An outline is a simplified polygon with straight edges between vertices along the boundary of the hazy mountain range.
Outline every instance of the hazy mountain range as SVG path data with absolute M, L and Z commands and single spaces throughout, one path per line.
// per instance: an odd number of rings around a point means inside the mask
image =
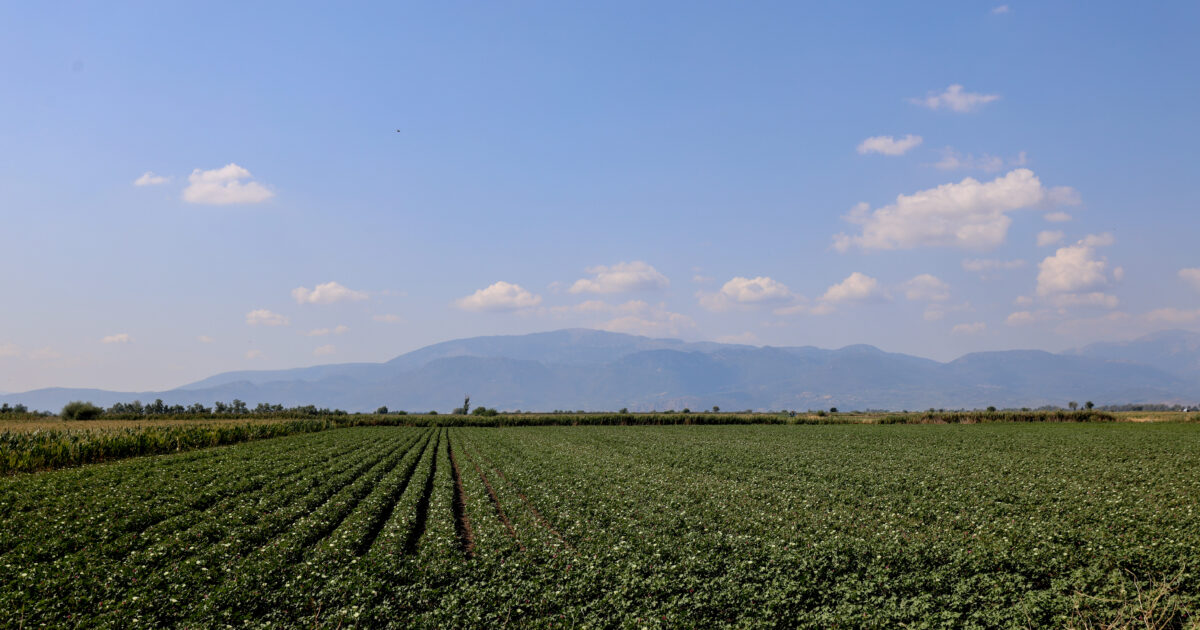
M 1200 334 L 1168 330 L 1123 343 L 1100 343 L 1060 354 L 1029 350 L 976 352 L 946 363 L 857 345 L 832 350 L 813 347 L 766 347 L 659 339 L 583 329 L 572 329 L 526 335 L 479 337 L 434 344 L 381 363 L 334 364 L 295 369 L 227 372 L 163 392 L 115 392 L 91 389 L 50 388 L 0 396 L 0 402 L 21 403 L 35 409 L 56 410 L 70 400 L 85 400 L 106 406 L 116 402 L 164 400 L 167 404 L 242 400 L 252 405 L 263 402 L 369 411 L 381 405 L 413 411 L 451 410 L 469 393 L 474 404 L 511 410 L 707 409 L 717 404 L 724 410 L 839 409 L 903 409 L 1037 406 L 1089 400 L 1097 403 L 1190 403 L 1200 400 Z

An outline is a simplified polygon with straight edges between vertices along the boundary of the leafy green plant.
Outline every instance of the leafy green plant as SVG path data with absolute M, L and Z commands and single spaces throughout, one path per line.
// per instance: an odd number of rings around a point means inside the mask
M 74 401 L 66 404 L 60 413 L 60 417 L 65 421 L 73 421 L 92 420 L 98 418 L 104 413 L 103 409 L 89 402 L 78 401 Z

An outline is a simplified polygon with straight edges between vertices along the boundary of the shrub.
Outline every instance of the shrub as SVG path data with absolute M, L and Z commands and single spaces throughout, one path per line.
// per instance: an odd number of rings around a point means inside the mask
M 99 418 L 103 413 L 103 409 L 89 402 L 73 401 L 64 406 L 60 414 L 61 418 L 65 421 L 90 420 Z

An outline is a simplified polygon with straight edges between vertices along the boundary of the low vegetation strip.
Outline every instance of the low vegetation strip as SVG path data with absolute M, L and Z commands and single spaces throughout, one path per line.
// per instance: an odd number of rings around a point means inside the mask
M 163 627 L 175 626 L 376 627 L 398 622 L 409 627 L 781 626 L 786 627 L 1195 627 L 1200 604 L 1200 425 L 1111 423 L 1023 423 L 935 426 L 924 425 L 529 427 L 506 430 L 460 427 L 356 427 L 239 444 L 232 447 L 0 478 L 0 626 Z
M 332 425 L 329 420 L 298 420 L 278 423 L 205 426 L 156 426 L 110 430 L 7 432 L 0 433 L 0 473 L 25 472 L 119 459 L 135 456 L 176 452 L 205 447 L 325 430 Z
M 341 428 L 361 426 L 458 427 L 607 426 L 893 424 L 968 424 L 1018 422 L 1111 422 L 1148 420 L 1143 413 L 1116 414 L 1095 410 L 1055 410 L 1007 411 L 935 411 L 885 414 L 875 413 L 814 414 L 789 412 L 773 413 L 567 413 L 471 415 L 359 414 L 331 413 L 327 416 L 299 419 L 282 419 L 269 415 L 238 420 L 227 418 L 205 421 L 204 416 L 166 415 L 134 422 L 124 418 L 73 422 L 40 418 L 0 422 L 0 474 L 40 471 L 139 456 L 181 452 L 201 448 Z M 1157 420 L 1200 421 L 1200 416 L 1180 414 L 1153 418 Z
M 1095 410 L 1056 410 L 1012 411 L 935 411 L 884 415 L 871 419 L 871 423 L 882 424 L 953 424 L 1054 422 L 1116 422 L 1122 419 L 1113 413 Z
M 415 426 L 401 418 L 363 414 L 334 416 L 313 419 L 206 423 L 183 420 L 170 420 L 130 426 L 122 420 L 113 428 L 72 429 L 69 422 L 59 429 L 17 430 L 0 430 L 0 474 L 37 471 L 151 455 L 181 452 L 210 447 L 357 426 Z

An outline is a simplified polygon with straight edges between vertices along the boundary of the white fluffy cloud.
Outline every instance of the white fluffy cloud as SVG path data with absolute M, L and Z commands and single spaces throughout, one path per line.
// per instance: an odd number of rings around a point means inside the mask
M 898 140 L 890 136 L 875 136 L 867 138 L 858 145 L 857 150 L 859 154 L 877 153 L 890 156 L 899 156 L 921 144 L 923 140 L 921 136 L 910 134 Z
M 837 304 L 848 302 L 858 302 L 878 299 L 883 297 L 882 289 L 878 280 L 859 272 L 853 272 L 841 282 L 830 286 L 819 299 L 822 303 Z
M 1051 245 L 1055 245 L 1061 242 L 1064 236 L 1063 231 L 1056 231 L 1046 230 L 1038 233 L 1036 237 L 1037 246 L 1042 247 Z
M 108 344 L 123 344 L 130 343 L 132 340 L 131 336 L 127 333 L 119 333 L 105 336 L 101 339 L 101 343 Z
M 305 287 L 297 287 L 290 292 L 292 296 L 298 304 L 328 304 L 343 301 L 358 301 L 368 299 L 368 293 L 350 289 L 336 282 L 333 281 L 317 285 L 312 290 Z
M 289 324 L 289 319 L 285 316 L 278 314 L 266 309 L 257 309 L 246 314 L 245 319 L 246 323 L 250 325 L 281 326 L 285 326 Z
M 969 335 L 981 333 L 987 328 L 986 323 L 982 322 L 974 322 L 972 323 L 963 323 L 955 325 L 951 330 L 951 334 L 956 335 Z
M 185 202 L 211 205 L 250 204 L 262 202 L 274 196 L 273 192 L 252 179 L 249 171 L 233 162 L 223 167 L 211 170 L 194 169 L 188 178 L 189 184 L 183 191 L 182 197 Z
M 541 296 L 535 295 L 518 285 L 502 281 L 499 281 L 485 288 L 477 290 L 471 295 L 456 300 L 455 304 L 461 309 L 471 311 L 508 311 L 535 307 L 540 304 L 542 300 Z
M 753 278 L 735 277 L 724 284 L 720 290 L 714 293 L 698 292 L 697 296 L 701 305 L 710 310 L 721 311 L 736 306 L 748 307 L 767 306 L 777 306 L 793 300 L 797 297 L 782 283 L 765 276 L 760 276 Z
M 940 279 L 930 274 L 920 274 L 906 282 L 901 286 L 908 300 L 919 301 L 929 301 L 938 302 L 948 300 L 950 296 L 949 291 L 949 285 Z
M 167 182 L 168 178 L 156 174 L 150 171 L 147 171 L 132 183 L 133 185 L 139 187 L 143 187 L 163 184 Z
M 1000 95 L 965 92 L 962 85 L 956 84 L 948 86 L 943 92 L 929 92 L 924 98 L 910 98 L 910 102 L 935 110 L 946 109 L 960 113 L 964 113 L 972 111 L 983 105 L 999 99 Z
M 815 315 L 825 315 L 835 311 L 837 306 L 843 304 L 888 300 L 888 295 L 877 279 L 858 272 L 853 272 L 840 282 L 832 285 L 818 298 L 809 304 L 802 296 L 793 295 L 789 304 L 773 309 L 776 315 L 790 315 L 804 313 Z M 918 276 L 914 290 L 919 293 L 932 288 L 936 294 L 936 288 L 925 279 Z
M 336 350 L 335 346 L 331 344 L 327 344 L 315 348 L 313 354 L 316 356 L 324 356 L 334 354 Z
M 858 204 L 845 219 L 862 227 L 859 235 L 837 234 L 834 238 L 834 249 L 844 252 L 853 247 L 881 250 L 910 249 L 921 247 L 954 247 L 964 249 L 991 249 L 1003 243 L 1012 220 L 1007 213 L 1047 202 L 1050 192 L 1029 169 L 1016 169 L 989 182 L 981 182 L 969 177 L 958 183 L 950 183 L 909 195 L 899 195 L 895 203 L 870 211 L 868 204 Z
M 1113 238 L 1110 234 L 1088 235 L 1073 245 L 1059 248 L 1054 255 L 1046 258 L 1039 264 L 1036 293 L 1059 307 L 1080 306 L 1101 306 L 1114 309 L 1118 302 L 1115 296 L 1108 295 L 1099 290 L 1119 280 L 1123 273 L 1120 268 L 1109 270 L 1107 259 L 1096 252 L 1096 248 L 1112 244 Z
M 1200 291 L 1200 268 L 1184 268 L 1179 270 L 1178 277 L 1190 285 L 1197 290 Z
M 572 293 L 590 293 L 607 294 L 638 291 L 651 291 L 665 289 L 669 284 L 669 280 L 652 266 L 641 261 L 621 262 L 611 266 L 595 266 L 585 270 L 594 277 L 577 280 L 568 290 Z

